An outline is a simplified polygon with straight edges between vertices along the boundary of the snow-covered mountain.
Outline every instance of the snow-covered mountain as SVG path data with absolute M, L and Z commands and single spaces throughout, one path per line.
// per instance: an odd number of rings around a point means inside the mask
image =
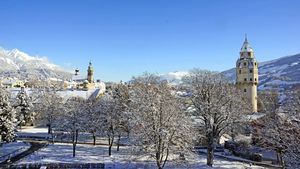
M 263 90 L 276 88 L 280 90 L 290 89 L 296 86 L 300 86 L 300 53 L 295 55 L 287 56 L 277 59 L 265 62 L 259 63 L 259 84 L 258 89 Z M 183 76 L 188 75 L 188 71 L 178 71 L 160 75 L 161 79 L 167 80 L 171 83 L 176 84 L 180 84 Z M 222 72 L 231 82 L 235 82 L 236 75 L 235 68 L 233 68 Z
M 46 57 L 34 57 L 27 54 L 17 49 L 10 50 L 6 50 L 2 48 L 0 48 L 0 77 L 17 77 L 21 79 L 32 78 L 30 77 L 47 78 L 57 78 L 62 79 L 70 77 L 70 73 L 57 65 L 50 63 Z
M 300 54 L 296 54 L 296 55 L 287 56 L 277 59 L 265 62 L 259 63 L 259 84 L 258 88 L 261 90 L 266 89 L 278 88 L 279 89 L 288 89 L 300 84 Z M 236 76 L 235 68 L 232 68 L 232 69 L 222 72 L 229 80 L 234 81 Z
M 189 72 L 185 71 L 174 71 L 176 72 L 171 72 L 164 74 L 159 75 L 162 80 L 166 80 L 170 83 L 176 85 L 182 83 L 182 78 L 185 76 L 189 75 Z

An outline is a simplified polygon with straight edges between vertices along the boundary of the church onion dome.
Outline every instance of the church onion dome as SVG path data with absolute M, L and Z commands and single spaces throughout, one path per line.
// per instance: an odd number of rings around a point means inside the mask
M 247 42 L 247 37 L 245 37 L 245 40 L 242 47 L 241 48 L 241 52 L 253 52 L 253 50 L 248 41 Z

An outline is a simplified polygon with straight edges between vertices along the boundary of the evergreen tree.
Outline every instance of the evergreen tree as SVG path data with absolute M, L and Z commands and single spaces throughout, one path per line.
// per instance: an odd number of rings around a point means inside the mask
M 9 99 L 9 93 L 5 90 L 2 88 L 0 88 L 0 134 L 1 138 L 0 142 L 4 141 L 5 142 L 9 142 L 13 140 L 15 136 L 15 132 L 16 122 L 15 112 L 13 108 L 10 104 Z
M 15 108 L 17 108 L 18 116 L 18 122 L 20 125 L 24 125 L 30 123 L 32 124 L 34 120 L 34 118 L 33 113 L 30 108 L 32 107 L 30 101 L 30 100 L 27 94 L 24 89 L 25 88 L 21 88 L 21 90 L 18 94 L 16 98 Z

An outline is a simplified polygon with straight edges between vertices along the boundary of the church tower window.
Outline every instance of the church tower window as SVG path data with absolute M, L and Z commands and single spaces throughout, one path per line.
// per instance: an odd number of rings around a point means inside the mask
M 244 89 L 244 92 L 247 92 L 247 89 Z

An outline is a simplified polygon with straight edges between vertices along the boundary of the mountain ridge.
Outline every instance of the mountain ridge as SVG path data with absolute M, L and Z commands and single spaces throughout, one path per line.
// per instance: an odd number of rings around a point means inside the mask
M 50 62 L 46 57 L 31 56 L 17 49 L 7 50 L 3 48 L 0 48 L 0 77 L 16 77 L 20 79 L 36 78 L 41 79 L 55 78 L 64 79 L 70 78 L 71 73 L 69 71 L 65 70 L 59 66 Z

